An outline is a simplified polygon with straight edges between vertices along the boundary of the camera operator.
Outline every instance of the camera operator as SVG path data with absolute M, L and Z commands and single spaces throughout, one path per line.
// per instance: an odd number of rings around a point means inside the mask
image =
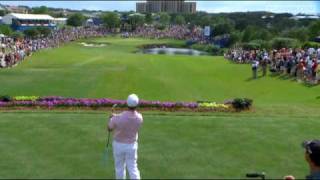
M 309 166 L 310 170 L 310 174 L 306 176 L 306 179 L 309 180 L 313 180 L 320 179 L 320 140 L 313 140 L 309 141 L 305 141 L 302 145 L 305 150 L 305 158 Z M 289 176 L 285 176 L 284 179 L 289 180 L 293 180 L 295 179 L 293 175 L 292 177 L 291 175 Z

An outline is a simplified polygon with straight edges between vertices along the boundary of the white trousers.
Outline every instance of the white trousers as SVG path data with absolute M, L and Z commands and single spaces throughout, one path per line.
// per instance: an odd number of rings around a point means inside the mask
M 138 169 L 137 162 L 137 156 L 138 144 L 136 143 L 128 144 L 120 143 L 116 141 L 113 141 L 113 152 L 115 164 L 116 179 L 126 179 L 126 167 L 127 169 L 131 180 L 132 179 L 140 179 L 140 173 Z

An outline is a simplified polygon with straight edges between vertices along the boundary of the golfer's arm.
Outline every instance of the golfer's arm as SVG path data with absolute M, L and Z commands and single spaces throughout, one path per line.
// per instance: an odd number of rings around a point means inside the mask
M 110 127 L 112 126 L 111 121 L 112 121 L 112 117 L 110 117 L 109 122 L 107 124 L 107 131 L 111 132 L 113 129 L 113 127 Z M 111 123 L 111 126 L 110 125 Z

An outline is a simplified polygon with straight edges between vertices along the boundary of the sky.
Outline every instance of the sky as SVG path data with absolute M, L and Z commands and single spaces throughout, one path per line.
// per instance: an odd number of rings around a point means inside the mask
M 226 12 L 235 12 L 258 11 L 267 11 L 279 13 L 282 12 L 288 12 L 294 14 L 300 13 L 315 14 L 320 14 L 320 1 L 197 1 L 197 11 L 204 11 L 213 13 Z M 83 9 L 94 10 L 109 10 L 128 11 L 132 10 L 135 11 L 135 5 L 137 1 L 119 1 L 113 0 L 115 1 L 0 1 L 1 4 L 14 5 L 25 5 L 33 7 L 44 5 L 50 7 L 75 9 L 79 10 Z

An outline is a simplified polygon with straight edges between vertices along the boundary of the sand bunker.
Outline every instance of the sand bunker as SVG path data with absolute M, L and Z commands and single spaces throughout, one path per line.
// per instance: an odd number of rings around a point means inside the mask
M 98 43 L 94 43 L 96 44 L 91 43 L 81 42 L 80 44 L 84 46 L 85 47 L 102 47 L 106 46 L 106 44 Z

